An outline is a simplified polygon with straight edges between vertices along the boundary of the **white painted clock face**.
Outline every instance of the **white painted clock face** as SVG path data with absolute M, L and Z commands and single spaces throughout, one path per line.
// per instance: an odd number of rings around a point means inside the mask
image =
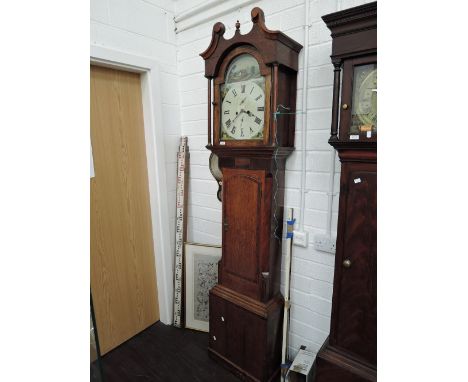
M 263 136 L 264 120 L 265 113 L 264 109 L 265 105 L 265 95 L 263 89 L 255 83 L 250 81 L 245 81 L 232 84 L 222 103 L 221 114 L 221 128 L 223 133 L 230 137 L 230 139 L 240 140 L 259 139 Z

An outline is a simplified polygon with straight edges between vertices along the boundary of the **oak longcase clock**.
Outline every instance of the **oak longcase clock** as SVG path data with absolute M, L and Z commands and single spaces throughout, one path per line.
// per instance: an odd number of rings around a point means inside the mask
M 331 58 L 334 66 L 334 86 L 331 135 L 329 142 L 337 151 L 341 162 L 340 193 L 330 334 L 317 355 L 315 366 L 315 382 L 355 382 L 377 381 L 377 193 L 377 5 L 375 2 L 323 16 L 333 38 Z
M 222 188 L 222 247 L 222 258 L 219 264 L 218 284 L 210 291 L 210 327 L 209 354 L 244 379 L 254 381 L 270 381 L 280 370 L 282 312 L 284 301 L 280 291 L 281 239 L 285 160 L 294 149 L 295 116 L 274 114 L 280 107 L 295 111 L 298 56 L 302 46 L 281 32 L 269 30 L 266 26 L 263 11 L 256 7 L 251 12 L 253 27 L 247 34 L 241 34 L 239 21 L 234 35 L 230 40 L 224 39 L 225 26 L 219 22 L 214 25 L 211 44 L 201 55 L 205 61 L 205 75 L 208 79 L 208 148 L 212 153 L 210 168 Z

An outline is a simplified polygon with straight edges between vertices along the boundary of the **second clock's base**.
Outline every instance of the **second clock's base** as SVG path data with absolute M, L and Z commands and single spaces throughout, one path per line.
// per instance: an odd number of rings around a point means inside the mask
M 210 292 L 210 327 L 209 352 L 210 356 L 221 363 L 243 379 L 248 381 L 267 382 L 279 375 L 280 369 L 281 347 L 281 336 L 283 301 L 281 294 L 265 303 L 260 302 L 217 284 Z
M 336 350 L 328 344 L 328 338 L 317 355 L 314 366 L 314 382 L 376 382 L 377 380 L 376 370 L 354 360 L 346 355 Z

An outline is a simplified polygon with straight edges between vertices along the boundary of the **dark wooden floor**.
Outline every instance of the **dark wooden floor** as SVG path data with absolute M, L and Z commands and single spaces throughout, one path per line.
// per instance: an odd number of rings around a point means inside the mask
M 236 382 L 240 380 L 209 357 L 207 351 L 208 339 L 208 333 L 201 332 L 185 329 L 179 329 L 172 326 L 167 326 L 158 322 L 131 339 L 105 355 L 101 358 L 103 370 L 103 382 L 146 382 L 153 381 L 176 382 L 183 381 L 206 382 Z M 97 364 L 93 363 L 91 373 L 91 381 L 101 381 L 93 378 L 93 374 L 97 371 Z

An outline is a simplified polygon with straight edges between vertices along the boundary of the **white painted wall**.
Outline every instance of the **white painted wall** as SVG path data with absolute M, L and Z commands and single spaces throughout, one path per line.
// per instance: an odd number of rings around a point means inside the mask
M 296 217 L 300 220 L 302 214 L 304 219 L 304 229 L 309 232 L 309 248 L 293 247 L 292 257 L 290 353 L 294 357 L 300 345 L 306 345 L 310 350 L 317 352 L 329 333 L 334 263 L 334 255 L 315 250 L 312 241 L 314 234 L 326 232 L 328 199 L 327 193 L 332 163 L 332 149 L 328 142 L 331 120 L 333 69 L 330 59 L 331 41 L 329 31 L 321 19 L 322 15 L 368 2 L 364 0 L 310 0 L 309 30 L 309 45 L 302 50 L 299 59 L 297 110 L 302 110 L 303 74 L 303 55 L 308 53 L 307 116 L 307 148 L 302 146 L 302 116 L 296 118 L 296 150 L 287 161 L 285 206 L 294 208 Z M 304 45 L 304 22 L 305 0 L 270 0 L 252 2 L 221 15 L 215 14 L 237 3 L 233 1 L 223 1 L 176 24 L 179 29 L 197 21 L 202 23 L 177 33 L 177 63 L 180 91 L 180 119 L 182 133 L 188 136 L 191 153 L 188 234 L 188 241 L 216 244 L 221 244 L 221 203 L 216 200 L 217 186 L 211 175 L 207 165 L 210 152 L 204 148 L 207 142 L 207 81 L 204 76 L 204 63 L 199 54 L 207 48 L 210 42 L 213 23 L 220 21 L 226 25 L 226 39 L 233 36 L 237 18 L 241 23 L 241 33 L 246 33 L 251 29 L 250 10 L 257 5 L 264 10 L 267 28 L 279 29 Z M 306 155 L 307 168 L 305 210 L 300 212 L 302 155 Z M 175 4 L 177 16 L 206 1 L 178 0 Z M 338 195 L 334 195 L 332 227 L 336 232 L 338 201 Z M 335 168 L 334 190 L 338 191 L 340 164 L 337 159 Z M 236 1 L 240 5 L 246 1 Z

